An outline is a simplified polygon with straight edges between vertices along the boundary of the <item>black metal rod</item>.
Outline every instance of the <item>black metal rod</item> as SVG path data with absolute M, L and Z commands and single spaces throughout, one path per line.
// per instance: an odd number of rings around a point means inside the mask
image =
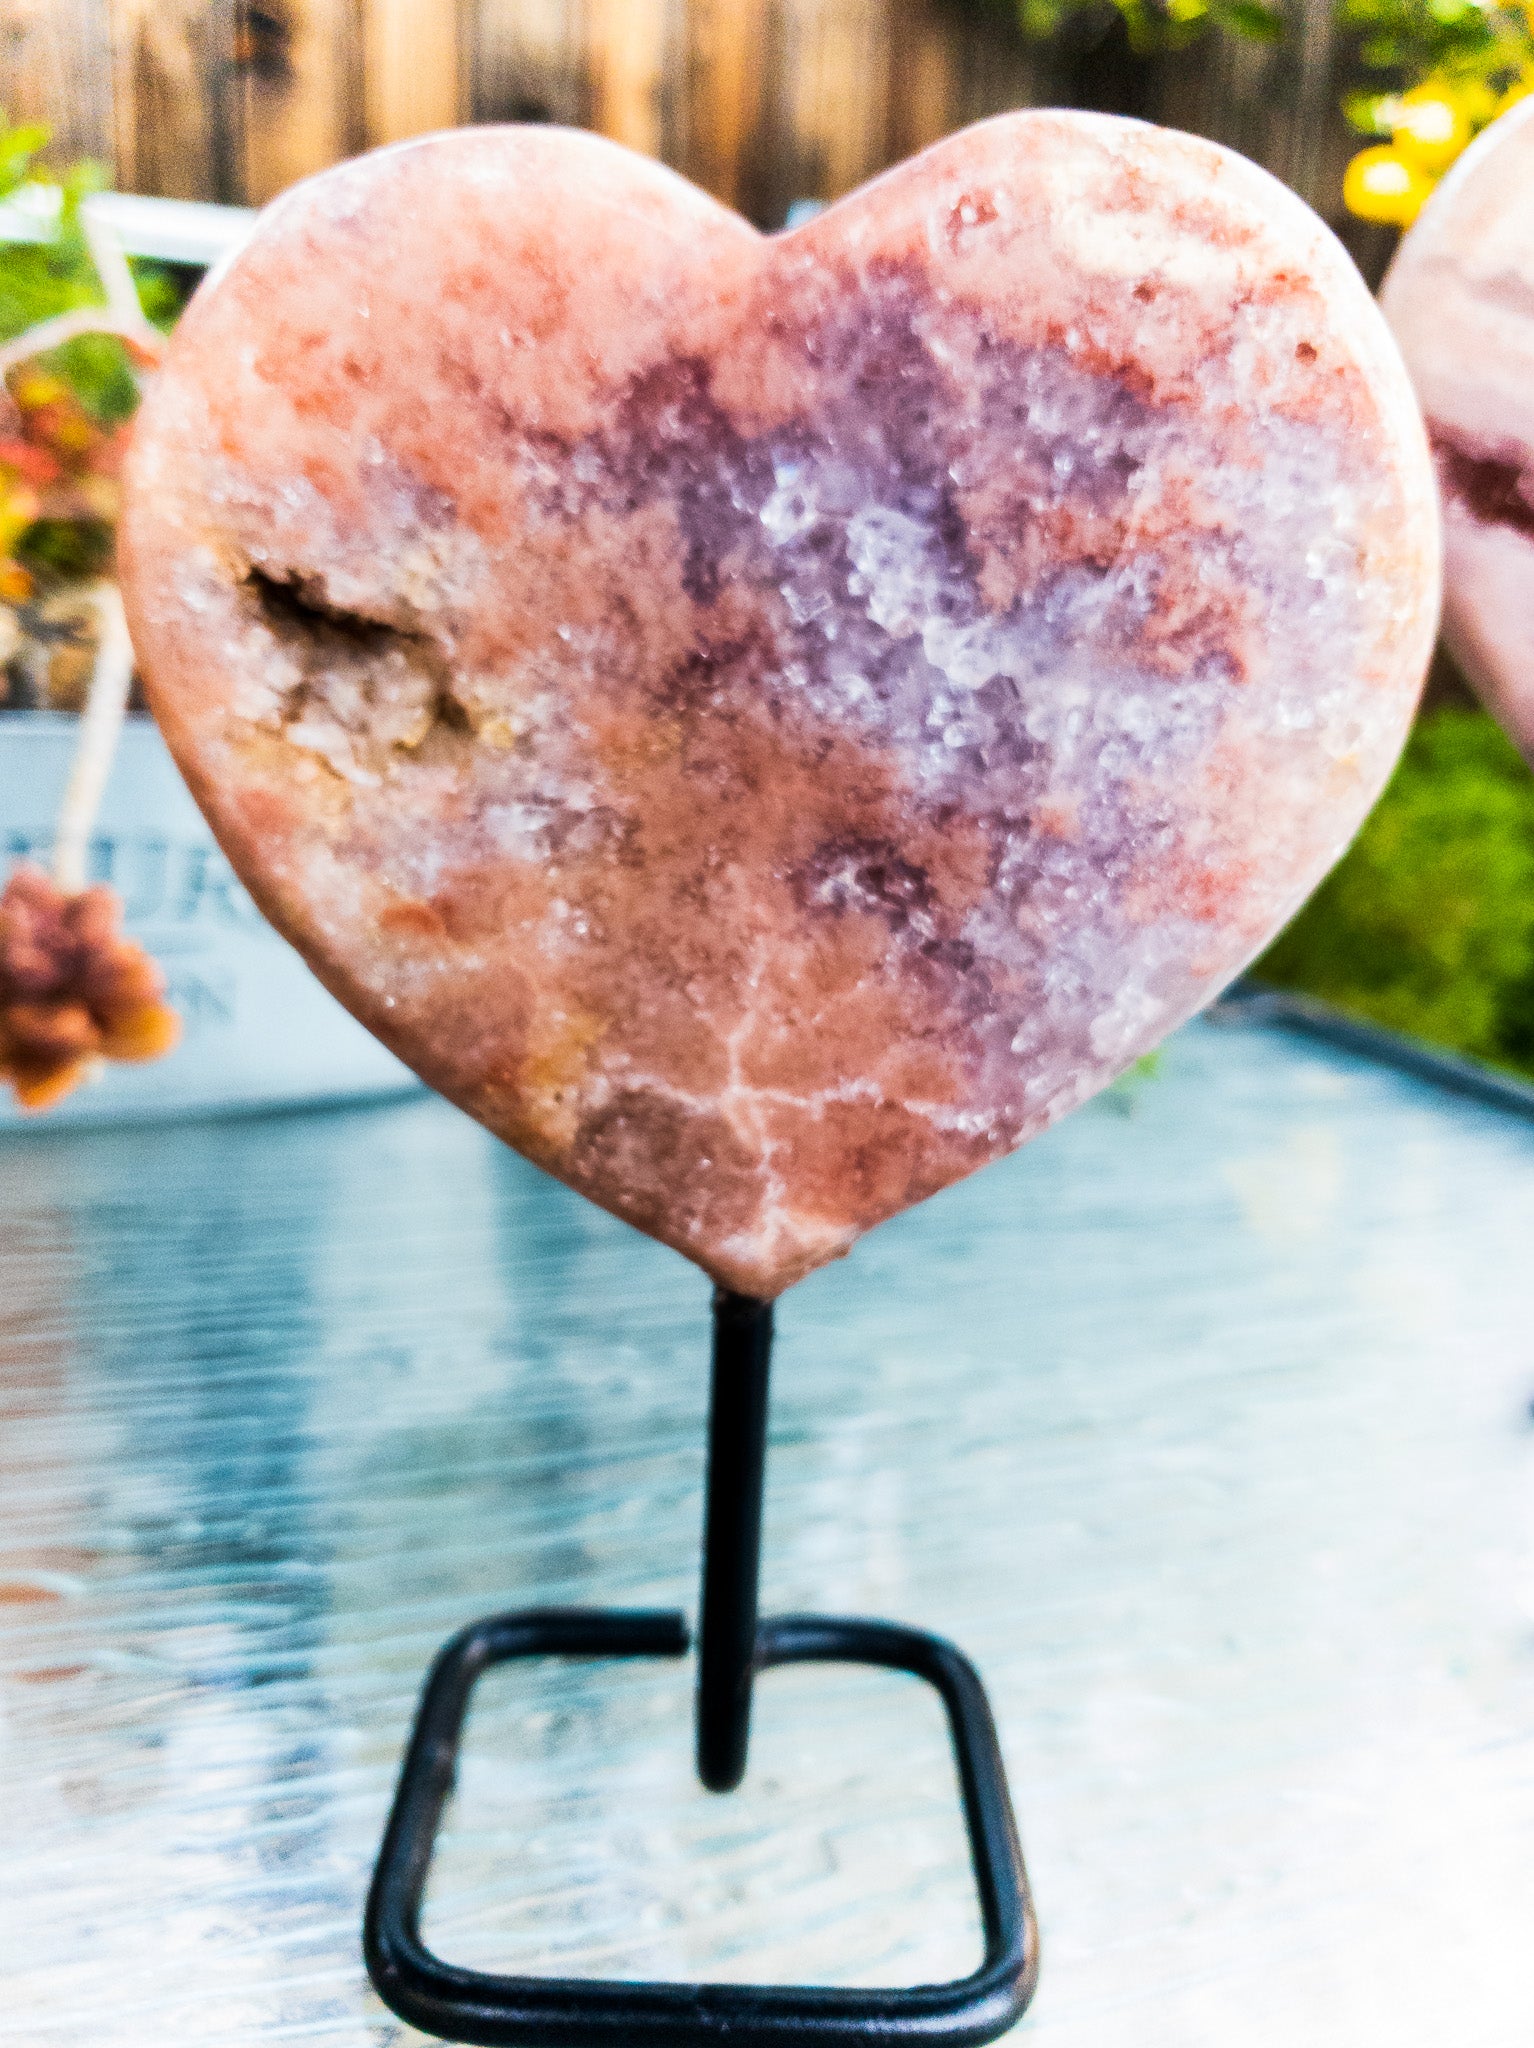
M 441 1652 L 428 1679 L 377 1864 L 366 1913 L 363 1948 L 372 1982 L 394 2012 L 431 2035 L 486 2048 L 753 2048 L 982 2048 L 1011 2026 L 1028 2003 L 1037 1973 L 1038 1939 L 995 1726 L 978 1675 L 954 1645 L 915 1629 L 856 1618 L 787 1615 L 759 1622 L 758 1601 L 773 1313 L 771 1304 L 722 1290 L 716 1294 L 697 1704 L 697 1764 L 705 1787 L 729 1792 L 745 1774 L 755 1672 L 777 1664 L 831 1661 L 871 1664 L 909 1672 L 937 1688 L 948 1712 L 984 1934 L 981 1968 L 955 1983 L 862 1990 L 837 1986 L 537 1978 L 472 1971 L 440 1960 L 421 1939 L 421 1911 L 436 1835 L 453 1784 L 466 1713 L 476 1679 L 493 1664 L 524 1657 L 681 1657 L 690 1645 L 685 1617 L 678 1613 L 589 1610 L 531 1610 L 489 1617 L 461 1631 Z
M 746 1769 L 753 1681 L 756 1669 L 759 1577 L 767 1433 L 769 1367 L 773 1329 L 773 1304 L 719 1289 L 714 1296 L 714 1333 L 698 1658 L 696 1758 L 700 1780 L 710 1791 L 729 1792 L 739 1785 Z

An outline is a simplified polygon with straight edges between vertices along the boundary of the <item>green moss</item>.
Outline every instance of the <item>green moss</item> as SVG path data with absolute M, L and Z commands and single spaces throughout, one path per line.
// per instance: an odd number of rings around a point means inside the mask
M 1376 1023 L 1527 1074 L 1534 1074 L 1534 777 L 1495 723 L 1482 711 L 1454 706 L 1433 711 L 1418 723 L 1395 775 L 1349 853 L 1253 970 L 1260 979 L 1317 996 Z

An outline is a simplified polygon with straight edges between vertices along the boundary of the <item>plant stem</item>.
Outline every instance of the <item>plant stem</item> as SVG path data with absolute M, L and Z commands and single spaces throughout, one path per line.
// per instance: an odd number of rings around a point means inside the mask
M 144 316 L 129 265 L 112 228 L 93 213 L 87 201 L 81 212 L 81 226 L 91 258 L 106 296 L 107 306 L 78 307 L 41 321 L 0 348 L 0 380 L 23 362 L 85 334 L 111 334 L 123 341 L 141 362 L 156 363 L 163 352 L 165 338 Z
M 56 825 L 53 852 L 53 877 L 60 888 L 73 893 L 86 887 L 87 855 L 96 817 L 110 773 L 131 687 L 134 657 L 119 590 L 113 582 L 101 582 L 92 593 L 98 617 L 97 650 L 69 777 Z
M 89 593 L 97 615 L 97 649 L 69 776 L 55 828 L 52 875 L 60 888 L 73 893 L 85 888 L 89 843 L 112 766 L 132 684 L 134 655 L 117 584 L 102 580 Z M 0 381 L 21 363 L 86 333 L 114 334 L 142 361 L 157 362 L 165 340 L 144 316 L 129 265 L 114 232 L 85 205 L 80 223 L 108 304 L 104 307 L 83 307 L 43 320 L 0 348 Z

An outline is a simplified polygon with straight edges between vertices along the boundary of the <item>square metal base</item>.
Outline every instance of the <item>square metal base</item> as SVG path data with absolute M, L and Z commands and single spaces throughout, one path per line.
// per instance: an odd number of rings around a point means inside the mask
M 705 2041 L 735 2048 L 785 2048 L 790 2043 L 836 2048 L 919 2042 L 926 2048 L 963 2048 L 997 2038 L 1020 2018 L 1034 1989 L 1038 1960 L 1037 1932 L 993 1719 L 978 1674 L 953 1644 L 925 1632 L 866 1619 L 793 1616 L 762 1621 L 757 1638 L 756 1668 L 793 1662 L 850 1661 L 910 1672 L 936 1687 L 948 1712 L 984 1932 L 984 1960 L 975 1974 L 949 1984 L 868 1990 L 815 1986 L 703 1984 L 500 1976 L 445 1964 L 424 1947 L 418 1928 L 423 1894 L 441 1815 L 453 1784 L 464 1719 L 474 1683 L 492 1665 L 524 1656 L 682 1657 L 691 1645 L 685 1616 L 669 1611 L 546 1609 L 488 1617 L 459 1632 L 438 1655 L 427 1680 L 369 1894 L 364 1940 L 368 1971 L 381 1997 L 402 2019 L 439 2038 L 491 2048 L 628 2048 L 694 2048 Z

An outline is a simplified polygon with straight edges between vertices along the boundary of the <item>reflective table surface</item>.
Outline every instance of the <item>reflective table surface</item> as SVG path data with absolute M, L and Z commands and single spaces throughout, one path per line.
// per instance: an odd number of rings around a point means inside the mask
M 981 1665 L 999 1717 L 1043 1929 L 1042 1987 L 1016 2039 L 1057 2048 L 1527 2048 L 1534 2035 L 1534 1124 L 1273 1030 L 1196 1025 L 1172 1042 L 1158 1073 L 891 1226 L 789 1296 L 779 1316 L 764 1604 L 883 1614 L 950 1633 Z M 367 1989 L 358 1954 L 360 1907 L 421 1673 L 443 1636 L 480 1612 L 532 1602 L 692 1605 L 700 1518 L 708 1297 L 696 1272 L 556 1186 L 429 1097 L 369 1110 L 5 1139 L 0 1176 L 0 2039 L 42 2048 L 414 2043 Z M 449 1958 L 490 1968 L 867 1983 L 959 1976 L 979 1949 L 940 1711 L 915 1681 L 836 1668 L 785 1670 L 762 1681 L 748 1782 L 728 1800 L 693 1785 L 686 1668 L 533 1665 L 485 1679 L 428 1899 L 426 1935 Z

